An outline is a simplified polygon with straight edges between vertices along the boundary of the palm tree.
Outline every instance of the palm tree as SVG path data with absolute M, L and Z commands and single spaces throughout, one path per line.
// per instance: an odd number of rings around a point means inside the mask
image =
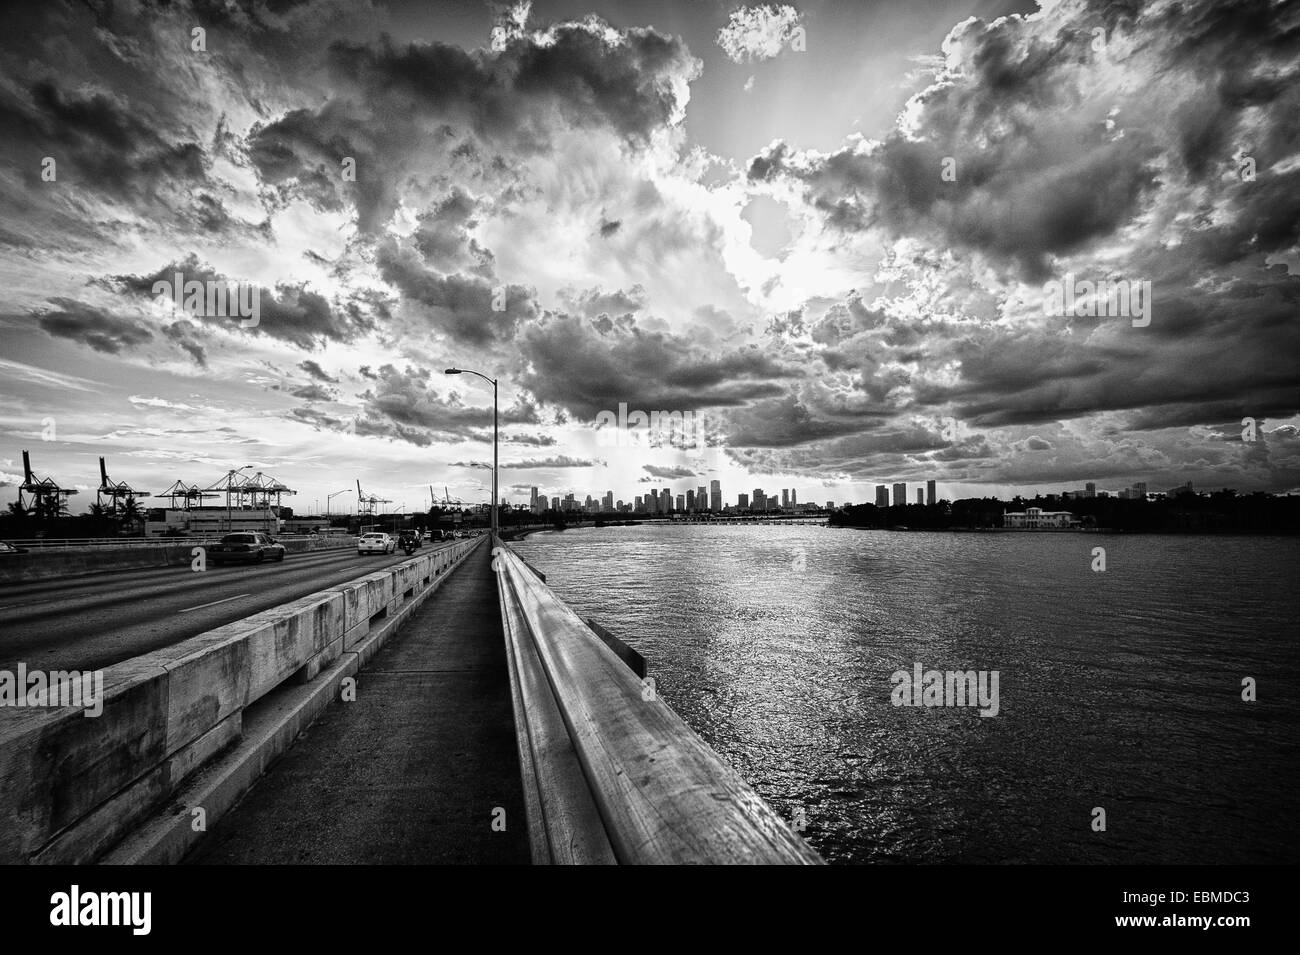
M 139 506 L 134 497 L 129 495 L 126 499 L 121 510 L 121 521 L 122 527 L 129 530 L 134 528 L 136 524 L 143 522 L 143 516 L 140 510 Z

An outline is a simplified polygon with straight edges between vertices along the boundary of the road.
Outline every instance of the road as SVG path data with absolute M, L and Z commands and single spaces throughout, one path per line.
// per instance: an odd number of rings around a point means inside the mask
M 358 556 L 353 548 L 288 554 L 282 563 L 218 566 L 209 561 L 206 571 L 196 573 L 187 566 L 139 569 L 2 586 L 0 590 L 0 670 L 12 671 L 20 660 L 31 670 L 94 670 L 143 654 L 405 560 L 406 554 Z M 416 555 L 431 552 L 427 543 Z

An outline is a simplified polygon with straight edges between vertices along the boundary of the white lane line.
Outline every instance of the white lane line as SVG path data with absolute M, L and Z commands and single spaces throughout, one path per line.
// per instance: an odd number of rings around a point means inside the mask
M 183 610 L 177 611 L 178 614 L 186 613 L 209 607 L 243 597 L 249 596 L 252 594 L 246 593 L 226 598 Z

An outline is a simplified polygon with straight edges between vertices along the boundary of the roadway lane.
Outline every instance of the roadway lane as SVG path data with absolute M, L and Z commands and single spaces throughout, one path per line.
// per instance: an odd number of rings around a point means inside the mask
M 187 567 L 152 568 L 26 583 L 0 587 L 0 670 L 13 670 L 21 660 L 30 669 L 98 669 L 184 640 L 198 634 L 406 560 L 406 554 L 358 556 L 353 548 L 288 554 L 282 563 L 216 566 L 210 562 L 205 572 L 195 572 Z M 427 543 L 416 555 L 431 553 Z

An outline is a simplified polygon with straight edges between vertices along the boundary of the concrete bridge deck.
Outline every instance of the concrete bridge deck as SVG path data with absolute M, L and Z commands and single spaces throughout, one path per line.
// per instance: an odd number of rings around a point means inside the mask
M 487 546 L 470 555 L 357 675 L 356 702 L 336 702 L 321 715 L 239 803 L 212 828 L 185 860 L 189 864 L 332 864 L 529 863 L 529 851 L 509 680 L 495 579 Z M 505 831 L 493 830 L 494 809 L 504 809 Z

